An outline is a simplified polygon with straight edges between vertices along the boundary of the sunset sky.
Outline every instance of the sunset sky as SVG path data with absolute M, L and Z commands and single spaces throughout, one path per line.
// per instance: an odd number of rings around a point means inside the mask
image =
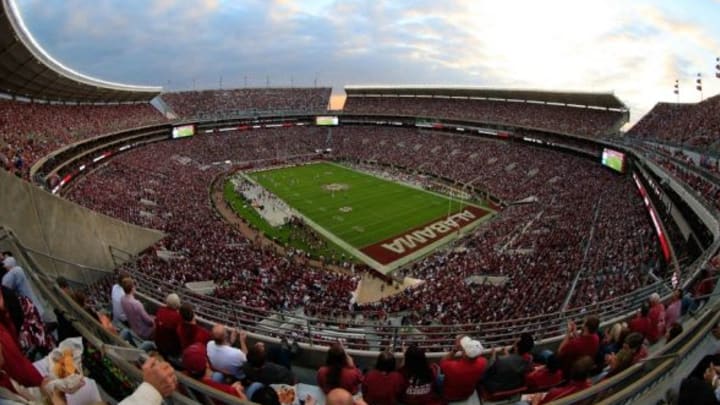
M 55 58 L 75 70 L 107 80 L 164 86 L 168 91 L 219 87 L 220 77 L 224 87 L 264 87 L 269 77 L 270 86 L 311 86 L 315 84 L 333 87 L 335 95 L 340 95 L 345 84 L 439 84 L 593 91 L 613 91 L 630 106 L 633 122 L 657 101 L 676 101 L 672 89 L 675 79 L 680 79 L 680 102 L 696 102 L 701 98 L 694 85 L 697 73 L 703 73 L 705 98 L 720 92 L 720 79 L 715 78 L 715 60 L 720 54 L 720 0 L 652 1 L 589 0 L 503 1 L 465 0 L 432 1 L 384 0 L 302 0 L 16 0 L 26 24 L 39 43 Z

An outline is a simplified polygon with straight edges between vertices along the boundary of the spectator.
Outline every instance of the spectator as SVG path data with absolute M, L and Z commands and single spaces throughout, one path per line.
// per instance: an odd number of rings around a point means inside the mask
M 178 336 L 177 329 L 183 321 L 179 313 L 180 303 L 180 299 L 177 294 L 172 293 L 167 295 L 165 302 L 166 306 L 161 306 L 157 311 L 155 317 L 155 343 L 158 350 L 164 357 L 176 357 L 180 355 L 180 341 Z
M 560 384 L 563 380 L 563 373 L 560 367 L 560 363 L 557 357 L 552 353 L 547 359 L 546 364 L 538 366 L 526 376 L 526 383 L 529 391 L 540 391 L 547 390 Z
M 581 391 L 591 386 L 589 378 L 594 367 L 594 362 L 592 358 L 588 356 L 583 356 L 576 360 L 571 369 L 568 383 L 562 386 L 551 389 L 545 394 L 538 394 L 534 396 L 531 402 L 532 405 L 545 404 Z
M 558 349 L 558 356 L 563 367 L 563 370 L 569 370 L 581 357 L 588 356 L 593 360 L 598 353 L 600 340 L 598 335 L 599 319 L 594 316 L 588 316 L 584 322 L 582 332 L 578 335 L 575 323 L 569 320 L 566 334 Z
M 295 385 L 297 381 L 293 373 L 287 368 L 267 360 L 267 353 L 265 347 L 265 343 L 258 342 L 249 348 L 247 356 L 247 361 L 243 365 L 243 369 L 246 380 L 251 383 L 258 382 L 265 385 L 276 384 L 280 384 Z
M 244 389 L 240 382 L 236 382 L 230 385 L 214 381 L 212 378 L 213 372 L 210 366 L 207 358 L 205 346 L 200 343 L 194 343 L 185 349 L 182 354 L 182 366 L 189 375 L 207 385 L 241 399 L 247 400 Z
M 657 342 L 660 338 L 664 336 L 666 332 L 666 319 L 665 308 L 658 293 L 654 293 L 650 295 L 649 300 L 650 309 L 648 315 L 650 322 L 649 336 L 645 337 L 652 343 Z
M 111 293 L 112 311 L 113 321 L 118 329 L 129 326 L 127 323 L 127 319 L 121 303 L 122 298 L 125 294 L 125 293 L 122 287 L 122 280 L 130 276 L 126 271 L 119 271 L 117 277 L 117 282 L 113 284 Z
M 154 333 L 154 319 L 146 311 L 142 303 L 135 298 L 135 284 L 131 277 L 123 278 L 122 287 L 125 294 L 121 300 L 121 305 L 126 316 L 129 324 L 133 332 L 139 337 L 145 340 L 152 340 Z
M 199 343 L 206 345 L 211 339 L 210 333 L 204 328 L 198 325 L 195 317 L 193 305 L 186 302 L 181 305 L 179 311 L 182 321 L 177 330 L 177 334 L 179 339 L 181 350 L 185 350 L 189 346 L 195 343 Z
M 352 393 L 342 388 L 335 388 L 330 391 L 326 396 L 326 405 L 369 405 L 362 399 L 354 399 Z
M 36 297 L 25 274 L 23 269 L 17 265 L 16 261 L 13 256 L 4 258 L 3 264 L 6 271 L 2 278 L 2 285 L 14 291 L 19 296 L 23 296 L 31 300 L 42 318 L 43 313 L 43 309 L 40 303 Z
M 246 339 L 247 337 L 245 330 L 238 333 L 237 329 L 232 329 L 229 334 L 229 338 L 225 325 L 215 324 L 212 330 L 212 340 L 207 343 L 207 355 L 211 366 L 213 370 L 220 373 L 225 377 L 237 380 L 244 378 L 243 369 L 243 365 L 247 360 L 246 355 L 248 351 Z M 232 347 L 239 341 L 241 348 Z
M 652 324 L 649 318 L 649 312 L 650 308 L 648 303 L 643 303 L 636 317 L 632 319 L 629 323 L 629 330 L 632 332 L 637 332 L 643 335 L 648 340 L 652 332 Z
M 437 382 L 438 372 L 438 368 L 432 368 L 426 358 L 424 350 L 414 344 L 409 346 L 404 355 L 404 366 L 399 370 L 404 380 L 402 398 L 402 402 L 407 405 L 441 405 L 443 401 L 440 394 L 440 388 Z
M 5 311 L 2 312 L 6 315 L 9 316 L 16 331 L 20 331 L 24 322 L 24 316 L 22 307 L 19 299 L 15 292 L 4 286 L 0 286 L 1 290 L 1 294 L 3 298 Z
M 367 373 L 362 384 L 363 399 L 373 405 L 396 405 L 403 391 L 403 378 L 401 374 L 396 371 L 396 363 L 394 355 L 387 351 L 382 351 L 378 356 L 375 368 Z
M 510 390 L 522 387 L 525 383 L 525 377 L 532 369 L 532 357 L 528 356 L 534 345 L 534 341 L 529 334 L 523 334 L 514 344 L 512 352 L 508 352 L 507 347 L 504 350 L 504 355 L 500 356 L 497 355 L 496 349 L 493 348 L 488 368 L 483 379 L 482 384 L 485 389 L 491 393 Z
M 363 381 L 363 377 L 361 372 L 355 365 L 351 356 L 346 353 L 342 345 L 338 342 L 332 344 L 328 350 L 325 366 L 320 367 L 316 376 L 318 385 L 325 394 L 336 388 L 342 388 L 348 391 L 353 395 L 359 392 L 360 385 Z
M 443 398 L 447 401 L 463 401 L 470 397 L 483 376 L 486 369 L 487 360 L 482 356 L 483 346 L 479 341 L 473 339 L 468 336 L 465 336 L 456 340 L 455 346 L 451 352 L 447 354 L 445 358 L 440 361 L 440 368 L 444 376 L 442 391 Z
M 606 360 L 607 365 L 609 366 L 607 376 L 611 376 L 619 373 L 647 356 L 647 351 L 644 349 L 643 344 L 644 338 L 640 333 L 634 332 L 627 336 L 621 350 L 616 354 L 609 354 Z
M 606 355 L 617 353 L 621 348 L 626 335 L 630 332 L 626 323 L 622 322 L 617 322 L 610 328 L 606 328 L 604 337 L 601 343 L 596 364 L 603 364 L 605 361 Z
M 143 376 L 143 383 L 135 390 L 133 394 L 121 401 L 118 405 L 160 405 L 163 398 L 171 395 L 177 387 L 177 378 L 174 370 L 169 363 L 159 360 L 154 357 L 149 357 L 142 366 Z

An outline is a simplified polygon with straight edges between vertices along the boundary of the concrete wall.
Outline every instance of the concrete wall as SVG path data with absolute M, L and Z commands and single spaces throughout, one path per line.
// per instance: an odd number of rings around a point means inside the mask
M 54 195 L 18 178 L 4 170 L 0 170 L 0 224 L 14 232 L 23 245 L 33 251 L 33 257 L 48 273 L 62 275 L 70 280 L 80 282 L 91 282 L 113 269 L 116 265 L 110 247 L 135 255 L 155 243 L 165 235 L 161 232 L 137 226 L 100 214 Z M 74 263 L 89 267 L 86 271 L 64 262 Z

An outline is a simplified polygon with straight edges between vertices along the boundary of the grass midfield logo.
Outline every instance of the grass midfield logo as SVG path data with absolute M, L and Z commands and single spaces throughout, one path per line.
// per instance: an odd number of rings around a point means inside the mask
M 349 185 L 341 183 L 331 183 L 327 184 L 322 184 L 322 189 L 326 191 L 333 192 L 345 191 L 349 189 Z

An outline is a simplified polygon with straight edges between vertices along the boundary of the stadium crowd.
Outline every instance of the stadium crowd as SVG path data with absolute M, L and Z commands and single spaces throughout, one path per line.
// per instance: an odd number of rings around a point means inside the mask
M 316 387 L 297 385 L 295 394 L 312 404 L 318 398 L 324 398 L 326 404 L 414 405 L 445 404 L 467 400 L 475 395 L 490 401 L 508 399 L 525 393 L 522 400 L 529 404 L 542 404 L 580 392 L 641 362 L 653 351 L 665 346 L 682 333 L 684 316 L 695 309 L 699 300 L 682 296 L 679 289 L 666 307 L 655 293 L 642 304 L 637 316 L 626 322 L 617 322 L 601 329 L 598 316 L 586 316 L 581 324 L 569 321 L 562 333 L 564 339 L 552 350 L 535 348 L 535 338 L 529 333 L 520 333 L 510 345 L 489 350 L 475 336 L 459 336 L 444 357 L 436 363 L 429 362 L 424 348 L 414 344 L 404 347 L 400 359 L 387 350 L 380 350 L 373 368 L 360 369 L 340 341 L 329 341 L 325 364 L 317 369 L 315 376 Z M 120 302 L 118 313 L 113 309 L 113 323 L 128 336 L 142 336 L 150 329 L 152 338 L 143 344 L 152 344 L 177 370 L 209 386 L 239 398 L 247 398 L 261 404 L 275 405 L 284 388 L 269 389 L 273 384 L 296 384 L 299 380 L 293 371 L 293 359 L 303 348 L 285 337 L 275 344 L 248 341 L 246 332 L 218 323 L 207 329 L 195 322 L 190 304 L 182 302 L 175 293 L 168 294 L 163 305 L 151 316 L 133 296 L 133 279 L 121 271 L 113 287 L 112 302 Z M 707 277 L 696 286 L 694 298 L 702 298 L 714 289 L 714 278 Z M 148 319 L 138 326 L 132 319 Z M 350 402 L 336 402 L 339 394 Z M 190 335 L 185 331 L 189 325 L 195 330 Z M 121 288 L 116 296 L 114 288 Z
M 540 129 L 563 133 L 594 137 L 613 135 L 618 131 L 623 116 L 622 112 L 525 102 L 500 101 L 467 99 L 388 97 L 365 97 L 349 96 L 345 104 L 343 112 L 350 113 L 383 114 L 388 115 L 403 115 L 417 117 L 467 120 Z
M 720 131 L 720 94 L 698 103 L 686 104 L 660 102 L 628 131 L 627 135 L 631 137 L 668 143 L 678 145 L 686 145 L 701 148 L 708 148 L 718 151 L 717 136 Z
M 403 274 L 426 280 L 421 286 L 363 309 L 387 313 L 411 311 L 422 324 L 438 320 L 445 324 L 505 320 L 560 310 L 568 294 L 570 308 L 593 304 L 631 291 L 647 283 L 649 269 L 663 276 L 658 264 L 656 242 L 645 211 L 631 181 L 603 169 L 594 162 L 553 151 L 475 138 L 440 134 L 412 129 L 345 127 L 333 129 L 332 147 L 338 158 L 372 160 L 455 179 L 462 184 L 475 181 L 507 201 L 526 200 L 501 212 L 490 226 L 482 226 L 470 236 L 412 266 Z M 350 307 L 350 294 L 356 287 L 358 278 L 309 269 L 306 264 L 258 248 L 215 215 L 207 206 L 207 187 L 211 180 L 225 169 L 212 162 L 269 159 L 270 164 L 279 157 L 296 155 L 326 146 L 318 128 L 287 128 L 236 134 L 204 136 L 182 141 L 158 143 L 117 157 L 73 187 L 68 197 L 90 208 L 136 223 L 165 231 L 169 235 L 154 251 L 173 251 L 175 259 L 165 260 L 153 252 L 142 256 L 138 265 L 142 271 L 180 285 L 190 281 L 213 280 L 217 284 L 216 297 L 259 309 L 295 309 L 307 303 L 336 310 Z M 506 281 L 499 285 L 464 285 L 465 278 L 485 274 L 501 276 Z M 580 273 L 575 293 L 569 290 L 578 269 Z M 543 283 L 544 289 L 535 289 L 536 283 Z M 431 295 L 434 300 L 417 299 Z
M 132 128 L 164 121 L 164 117 L 153 107 L 149 104 L 93 105 L 66 105 L 0 100 L 0 166 L 23 176 L 27 176 L 29 169 L 36 160 L 63 146 L 91 137 L 118 130 Z
M 327 110 L 331 92 L 331 88 L 250 88 L 246 89 L 212 90 L 190 91 L 163 94 L 162 98 L 180 118 L 187 118 L 205 116 L 229 115 L 260 111 L 298 111 L 321 112 Z

